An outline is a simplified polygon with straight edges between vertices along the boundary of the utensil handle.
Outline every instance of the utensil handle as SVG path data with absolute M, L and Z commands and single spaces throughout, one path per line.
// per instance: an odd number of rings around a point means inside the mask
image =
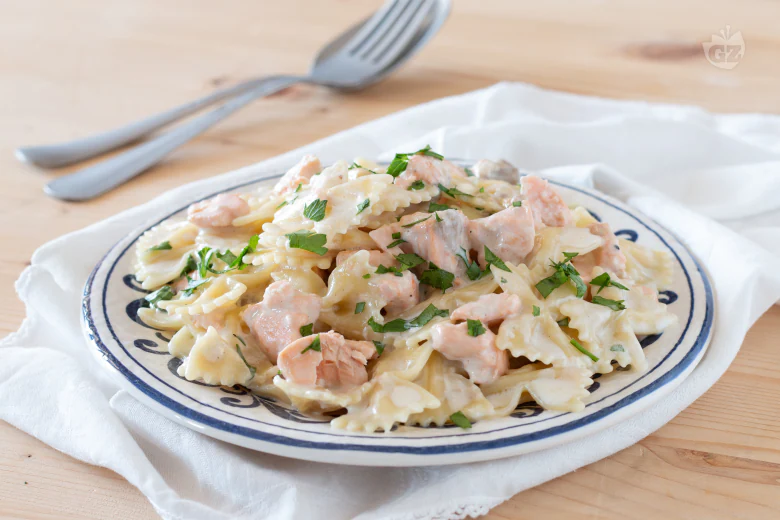
M 247 81 L 234 86 L 217 91 L 201 98 L 149 117 L 112 130 L 64 143 L 49 145 L 22 147 L 16 150 L 16 155 L 19 160 L 47 168 L 53 168 L 73 164 L 102 154 L 135 141 L 167 125 L 190 115 L 208 106 L 255 88 L 267 80 L 262 78 Z
M 301 77 L 277 76 L 267 80 L 255 89 L 245 93 L 184 125 L 98 164 L 59 178 L 47 184 L 44 189 L 47 194 L 60 199 L 78 201 L 91 199 L 129 180 L 154 165 L 173 150 L 227 117 L 234 112 L 256 99 L 271 94 L 298 82 L 303 81 Z

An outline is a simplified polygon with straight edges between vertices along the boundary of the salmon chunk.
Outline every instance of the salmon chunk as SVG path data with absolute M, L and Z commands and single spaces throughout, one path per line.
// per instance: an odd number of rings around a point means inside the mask
M 518 295 L 506 293 L 499 294 L 488 294 L 480 296 L 476 301 L 466 304 L 456 309 L 450 316 L 453 321 L 477 320 L 481 321 L 484 325 L 493 325 L 498 323 L 510 316 L 518 313 L 521 308 L 521 301 Z
M 475 337 L 468 335 L 467 323 L 454 324 L 445 322 L 435 325 L 432 329 L 431 346 L 446 358 L 455 361 L 461 361 L 471 380 L 478 384 L 487 384 L 493 382 L 508 371 L 509 365 L 508 352 L 496 348 L 496 335 L 489 330 Z
M 409 158 L 407 167 L 405 171 L 399 175 L 395 181 L 396 186 L 403 188 L 407 188 L 416 181 L 421 180 L 427 185 L 434 186 L 441 184 L 446 187 L 450 187 L 456 182 L 465 180 L 467 177 L 464 171 L 450 161 L 440 160 L 429 156 L 421 155 L 414 155 Z
M 400 277 L 390 273 L 378 275 L 372 275 L 369 284 L 379 288 L 382 298 L 387 302 L 384 308 L 389 315 L 395 315 L 399 314 L 415 305 L 419 302 L 419 282 L 415 275 L 409 271 L 404 271 Z
M 469 223 L 468 228 L 472 248 L 478 251 L 480 264 L 484 267 L 485 263 L 485 245 L 501 259 L 516 264 L 521 263 L 534 247 L 535 233 L 534 217 L 530 208 L 524 206 L 507 208 L 488 217 L 474 220 Z
M 485 180 L 495 180 L 507 182 L 514 185 L 518 183 L 519 179 L 519 170 L 506 160 L 501 160 L 497 162 L 485 159 L 482 159 L 472 166 L 472 170 L 476 177 Z
M 594 256 L 595 264 L 620 277 L 626 277 L 626 258 L 619 246 L 618 240 L 608 224 L 600 222 L 596 222 L 589 225 L 588 227 L 592 234 L 602 237 L 604 240 L 604 244 L 593 252 Z
M 391 248 L 387 247 L 398 240 L 392 235 L 400 236 L 400 233 L 403 229 L 400 221 L 392 224 L 385 225 L 369 232 L 369 235 L 374 241 L 380 249 L 394 256 L 402 253 L 402 250 L 398 245 Z M 414 213 L 415 220 L 407 219 L 411 222 L 428 217 L 428 213 Z
M 250 208 L 247 202 L 242 198 L 234 194 L 220 194 L 213 198 L 192 204 L 188 209 L 188 220 L 192 223 L 201 228 L 219 228 L 231 226 L 234 219 L 245 215 L 250 212 Z
M 296 190 L 299 184 L 307 184 L 311 178 L 322 170 L 320 161 L 315 155 L 307 154 L 300 161 L 284 174 L 274 187 L 274 191 L 279 194 L 285 194 Z
M 442 269 L 450 272 L 460 279 L 465 278 L 466 268 L 465 263 L 457 256 L 464 250 L 468 251 L 470 247 L 468 231 L 468 218 L 458 210 L 446 210 L 434 214 L 424 213 L 418 213 L 401 218 L 401 238 L 406 241 L 400 246 L 404 251 L 413 252 Z M 436 214 L 440 218 L 440 222 L 436 220 Z
M 523 193 L 525 197 L 524 205 L 527 205 L 533 211 L 534 220 L 537 230 L 544 226 L 557 227 L 569 226 L 573 224 L 574 220 L 572 213 L 560 195 L 549 185 L 548 181 L 538 177 L 529 175 L 524 177 L 522 180 Z
M 290 382 L 308 386 L 316 386 L 332 390 L 347 391 L 368 381 L 366 366 L 368 360 L 376 356 L 377 352 L 375 347 L 371 342 L 346 340 L 342 335 L 335 332 L 327 332 L 297 339 L 282 350 L 278 357 L 278 365 L 283 377 Z M 319 339 L 319 352 L 316 348 L 315 339 Z
M 247 308 L 243 314 L 243 318 L 269 359 L 275 363 L 279 352 L 292 342 L 302 337 L 299 329 L 303 326 L 315 322 L 319 315 L 321 307 L 321 298 L 315 295 L 303 293 L 297 289 L 288 280 L 280 280 L 269 285 L 265 292 L 262 301 Z

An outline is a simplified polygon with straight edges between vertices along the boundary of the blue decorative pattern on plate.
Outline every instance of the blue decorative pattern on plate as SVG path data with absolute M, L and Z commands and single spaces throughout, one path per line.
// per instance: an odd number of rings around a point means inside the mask
M 660 226 L 621 203 L 595 192 L 554 182 L 569 206 L 584 206 L 595 220 L 611 223 L 618 237 L 653 249 L 668 251 L 674 257 L 674 279 L 658 298 L 678 320 L 661 334 L 651 334 L 639 339 L 649 367 L 644 373 L 618 367 L 605 377 L 595 373 L 583 411 L 574 413 L 546 410 L 534 402 L 521 402 L 507 417 L 478 421 L 467 431 L 450 424 L 440 427 L 397 426 L 387 433 L 359 433 L 333 429 L 325 417 L 310 416 L 273 397 L 256 394 L 241 386 L 226 387 L 188 380 L 180 375 L 181 360 L 167 352 L 172 332 L 156 329 L 139 320 L 137 313 L 149 291 L 142 288 L 134 276 L 134 247 L 142 234 L 164 220 L 184 213 L 187 204 L 132 233 L 112 248 L 93 271 L 85 287 L 83 309 L 85 333 L 99 355 L 113 368 L 124 387 L 142 402 L 171 419 L 215 438 L 261 451 L 308 460 L 346 464 L 388 466 L 409 466 L 460 463 L 504 457 L 543 449 L 573 440 L 616 424 L 668 395 L 697 365 L 710 339 L 713 311 L 712 291 L 707 276 L 686 248 Z M 252 189 L 272 183 L 276 178 L 227 187 L 223 192 Z

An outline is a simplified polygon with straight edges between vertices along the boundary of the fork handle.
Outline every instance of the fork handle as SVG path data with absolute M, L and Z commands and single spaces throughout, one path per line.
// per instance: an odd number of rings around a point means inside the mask
M 172 151 L 183 144 L 254 100 L 274 93 L 296 83 L 307 80 L 306 78 L 287 76 L 275 76 L 268 79 L 256 88 L 229 101 L 217 108 L 169 132 L 95 165 L 51 181 L 43 189 L 48 195 L 65 200 L 79 201 L 91 199 L 129 180 L 155 164 Z
M 135 141 L 167 125 L 190 115 L 208 106 L 253 89 L 262 84 L 267 78 L 259 78 L 246 81 L 234 86 L 216 91 L 206 96 L 166 111 L 112 130 L 68 142 L 50 145 L 21 147 L 16 150 L 16 156 L 19 160 L 47 168 L 53 168 L 65 166 L 89 159 Z

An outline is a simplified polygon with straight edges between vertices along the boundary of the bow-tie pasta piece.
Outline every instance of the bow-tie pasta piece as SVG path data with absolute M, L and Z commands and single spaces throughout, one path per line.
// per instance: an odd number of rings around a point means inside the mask
M 537 276 L 541 278 L 552 273 L 551 263 L 565 260 L 563 253 L 576 253 L 580 255 L 584 255 L 602 246 L 604 241 L 601 237 L 593 234 L 588 228 L 570 227 L 548 227 L 538 231 L 537 238 L 538 249 L 532 252 L 528 264 L 531 271 Z
M 467 378 L 456 372 L 457 366 L 437 353 L 433 353 L 421 374 L 414 382 L 429 392 L 441 402 L 441 406 L 428 409 L 410 416 L 406 422 L 408 424 L 418 424 L 426 427 L 432 424 L 442 426 L 449 420 L 451 415 L 461 412 L 472 422 L 488 417 L 494 413 L 493 407 L 484 396 L 479 388 Z
M 201 380 L 207 384 L 230 386 L 247 383 L 253 377 L 249 367 L 244 361 L 236 346 L 225 340 L 214 327 L 209 327 L 206 333 L 198 338 L 193 345 L 188 355 L 178 370 L 179 374 L 189 380 Z
M 584 400 L 590 395 L 587 389 L 593 382 L 588 369 L 575 367 L 551 368 L 540 363 L 536 363 L 512 370 L 495 382 L 481 387 L 483 394 L 494 407 L 496 416 L 504 416 L 513 412 L 520 403 L 524 402 L 524 395 L 526 394 L 544 408 L 550 410 L 574 412 L 584 409 Z
M 162 285 L 182 277 L 190 255 L 196 249 L 195 240 L 199 230 L 193 224 L 186 222 L 165 222 L 151 229 L 139 238 L 136 248 L 135 277 L 141 284 L 142 288 L 149 290 L 158 288 Z
M 426 409 L 439 407 L 441 403 L 436 397 L 420 386 L 386 372 L 371 382 L 371 388 L 367 390 L 360 401 L 355 404 L 347 406 L 348 413 L 334 419 L 331 423 L 331 427 L 353 431 L 373 432 L 378 431 L 389 432 L 396 423 L 406 423 L 410 415 L 419 413 Z
M 514 358 L 524 357 L 532 361 L 539 361 L 557 367 L 592 367 L 592 361 L 575 348 L 570 342 L 571 338 L 567 336 L 556 321 L 547 313 L 542 313 L 537 317 L 528 311 L 520 315 L 505 320 L 499 328 L 496 345 L 499 349 L 508 350 Z
M 672 285 L 674 278 L 674 257 L 667 251 L 654 250 L 624 239 L 619 239 L 619 245 L 626 257 L 626 270 L 628 277 L 638 285 L 645 285 L 654 284 L 661 290 L 668 289 Z

